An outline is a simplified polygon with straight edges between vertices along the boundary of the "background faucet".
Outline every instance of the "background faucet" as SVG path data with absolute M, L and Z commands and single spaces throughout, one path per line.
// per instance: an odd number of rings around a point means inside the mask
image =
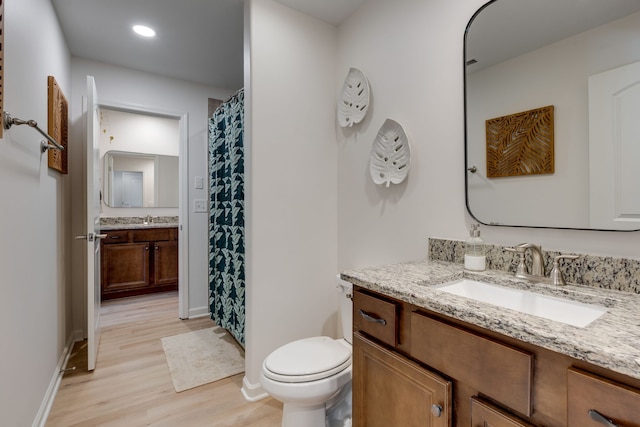
M 145 225 L 152 224 L 153 222 L 153 217 L 149 214 L 144 217 L 138 217 L 143 220 L 143 224 Z

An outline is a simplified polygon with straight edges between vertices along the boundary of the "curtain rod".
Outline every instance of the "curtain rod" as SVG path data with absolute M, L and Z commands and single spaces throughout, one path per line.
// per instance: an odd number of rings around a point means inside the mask
M 54 145 L 52 146 L 43 142 L 41 145 L 41 149 L 43 153 L 52 148 L 56 149 L 60 151 L 64 151 L 64 147 L 57 142 L 50 136 L 38 127 L 37 121 L 33 120 L 24 120 L 12 117 L 9 112 L 4 111 L 4 129 L 8 130 L 14 125 L 23 125 L 25 124 L 35 129 L 44 137 Z

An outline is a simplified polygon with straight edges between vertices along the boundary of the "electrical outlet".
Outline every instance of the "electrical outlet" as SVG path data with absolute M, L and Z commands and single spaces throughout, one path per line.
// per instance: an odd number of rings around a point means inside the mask
M 194 212 L 197 213 L 206 213 L 207 211 L 206 200 L 194 200 Z

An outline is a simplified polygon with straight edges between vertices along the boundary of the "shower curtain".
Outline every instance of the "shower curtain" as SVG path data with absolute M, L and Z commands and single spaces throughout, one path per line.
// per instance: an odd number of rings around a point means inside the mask
M 244 345 L 245 307 L 245 247 L 244 214 L 244 150 L 243 146 L 244 124 L 244 91 L 240 91 L 220 105 L 209 120 L 209 142 L 208 146 L 209 182 L 209 299 L 211 318 L 220 326 L 228 330 L 243 347 Z

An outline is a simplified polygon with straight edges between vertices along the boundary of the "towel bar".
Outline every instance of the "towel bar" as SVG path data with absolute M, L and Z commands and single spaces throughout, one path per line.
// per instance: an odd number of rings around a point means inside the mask
M 43 153 L 52 148 L 56 149 L 60 151 L 64 151 L 64 147 L 57 142 L 50 136 L 39 128 L 37 122 L 34 120 L 24 120 L 12 117 L 9 113 L 5 111 L 4 114 L 4 129 L 8 130 L 14 125 L 21 125 L 25 124 L 35 129 L 50 142 L 54 145 L 53 146 L 48 144 L 43 141 L 41 144 L 41 150 Z

